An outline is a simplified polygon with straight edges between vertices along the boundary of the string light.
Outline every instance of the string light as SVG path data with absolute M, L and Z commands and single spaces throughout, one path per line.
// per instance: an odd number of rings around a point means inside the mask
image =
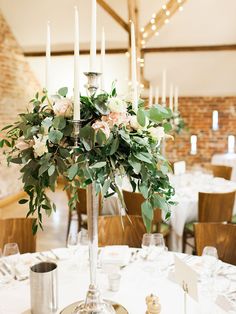
M 183 11 L 183 6 L 180 6 L 179 9 L 179 11 Z
M 148 34 L 147 33 L 143 33 L 143 37 L 146 38 L 147 38 Z
M 155 19 L 153 17 L 150 22 L 153 24 L 155 23 Z
M 141 44 L 144 45 L 145 44 L 145 40 L 141 40 Z
M 156 31 L 156 25 L 152 25 L 151 29 L 154 31 L 155 29 Z
M 168 10 L 164 13 L 168 16 L 170 15 L 170 11 Z
M 180 5 L 182 2 L 182 0 L 177 0 L 177 1 Z
M 156 18 L 156 14 L 154 12 L 152 15 L 152 18 Z
M 159 31 L 155 32 L 155 36 L 159 36 L 159 32 L 157 32 Z
M 163 4 L 162 7 L 163 10 L 166 10 L 167 7 L 166 4 Z
M 144 31 L 144 28 L 143 26 L 140 30 L 143 34 Z
M 125 54 L 125 55 L 128 59 L 130 57 L 130 53 L 127 51 Z
M 165 24 L 168 24 L 169 23 L 169 19 L 165 19 Z

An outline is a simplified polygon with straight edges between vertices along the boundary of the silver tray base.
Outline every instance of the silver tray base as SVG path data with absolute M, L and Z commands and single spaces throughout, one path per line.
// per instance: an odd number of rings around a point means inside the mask
M 119 314 L 128 314 L 128 311 L 121 305 L 115 302 L 108 300 L 104 300 L 105 302 L 109 302 L 113 307 L 116 313 Z M 60 314 L 70 314 L 74 313 L 75 308 L 84 301 L 78 301 L 80 302 L 76 302 L 68 306 L 61 311 Z

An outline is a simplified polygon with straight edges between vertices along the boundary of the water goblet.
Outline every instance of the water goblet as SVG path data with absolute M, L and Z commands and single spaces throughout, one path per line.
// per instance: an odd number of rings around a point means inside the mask
M 144 255 L 143 259 L 147 259 L 153 247 L 152 234 L 146 233 L 143 235 L 142 242 L 142 247 Z
M 217 249 L 214 247 L 210 246 L 206 246 L 203 250 L 202 255 L 204 266 L 204 271 L 203 273 L 208 279 L 213 278 L 214 275 L 217 268 L 218 260 L 218 256 Z
M 4 265 L 6 270 L 13 279 L 15 275 L 15 270 L 16 266 L 19 261 L 20 254 L 19 249 L 17 243 L 8 243 L 4 245 L 3 254 L 3 259 Z
M 160 233 L 155 233 L 153 234 L 152 235 L 152 243 L 154 247 L 157 254 L 159 255 L 164 252 L 165 248 L 165 243 L 163 235 Z

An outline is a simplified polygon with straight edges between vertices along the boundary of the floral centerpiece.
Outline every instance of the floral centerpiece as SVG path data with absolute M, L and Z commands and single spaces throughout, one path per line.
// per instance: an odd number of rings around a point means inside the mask
M 42 210 L 49 215 L 55 208 L 46 194 L 48 188 L 54 191 L 56 186 L 58 177 L 62 175 L 67 183 L 67 187 L 71 192 L 70 207 L 74 208 L 78 198 L 77 189 L 85 187 L 93 182 L 97 193 L 101 192 L 104 199 L 117 192 L 124 209 L 125 205 L 122 196 L 122 179 L 125 175 L 129 179 L 134 191 L 140 191 L 145 199 L 142 205 L 142 214 L 147 230 L 150 231 L 154 208 L 164 209 L 167 219 L 170 215 L 171 196 L 175 193 L 170 185 L 167 173 L 169 169 L 168 161 L 161 155 L 160 148 L 161 141 L 165 138 L 171 136 L 165 133 L 171 129 L 171 125 L 168 121 L 172 118 L 172 112 L 168 109 L 158 105 L 145 109 L 143 101 L 139 100 L 138 110 L 135 112 L 130 101 L 117 96 L 116 88 L 112 86 L 111 94 L 101 91 L 89 97 L 81 96 L 81 126 L 79 134 L 79 143 L 76 149 L 72 149 L 73 143 L 73 128 L 72 117 L 73 101 L 67 97 L 68 88 L 61 88 L 55 96 L 50 97 L 45 90 L 41 93 L 36 93 L 35 98 L 30 101 L 31 107 L 28 111 L 19 115 L 19 120 L 12 125 L 5 127 L 6 135 L 0 142 L 0 146 L 8 146 L 7 159 L 9 163 L 15 163 L 21 165 L 21 174 L 25 192 L 29 195 L 29 199 L 22 199 L 20 203 L 29 203 L 29 209 L 28 216 L 37 213 L 37 219 L 32 231 L 37 232 L 38 225 L 42 228 Z

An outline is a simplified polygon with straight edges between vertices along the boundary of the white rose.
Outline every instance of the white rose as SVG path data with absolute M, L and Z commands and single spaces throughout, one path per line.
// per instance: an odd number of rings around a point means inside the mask
M 42 122 L 41 124 L 44 130 L 44 134 L 47 135 L 50 127 L 52 124 L 52 117 L 46 117 Z
M 152 127 L 148 129 L 148 131 L 153 139 L 160 142 L 163 138 L 170 138 L 174 139 L 173 138 L 172 136 L 165 133 L 164 129 L 165 128 L 160 126 L 158 127 Z
M 111 112 L 120 113 L 126 113 L 127 111 L 127 103 L 121 99 L 120 99 L 117 97 L 113 97 L 112 99 L 111 97 L 107 105 Z
M 35 144 L 33 146 L 35 154 L 37 157 L 41 157 L 43 154 L 48 152 L 48 149 L 46 143 L 48 139 L 48 136 L 44 136 L 40 134 L 40 135 L 37 136 L 39 137 L 34 136 L 34 140 Z
M 67 98 L 62 98 L 64 99 L 56 99 L 54 104 L 53 105 L 53 110 L 55 114 L 56 115 L 58 116 L 71 117 L 73 113 L 73 105 L 71 100 Z

